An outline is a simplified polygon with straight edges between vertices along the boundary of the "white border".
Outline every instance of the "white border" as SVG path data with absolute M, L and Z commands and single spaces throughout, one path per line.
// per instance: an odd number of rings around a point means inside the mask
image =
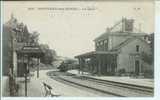
M 3 31 L 2 19 L 3 21 L 2 16 L 2 1 L 0 1 L 0 6 L 1 4 L 0 8 L 1 6 L 1 12 L 0 10 L 1 14 L 0 12 L 1 18 L 0 16 L 1 19 L 0 20 L 1 24 L 0 22 L 1 30 L 0 28 L 1 33 L 0 31 L 1 35 L 0 33 L 1 42 L 0 40 L 1 45 L 0 43 L 1 48 L 0 46 L 1 49 L 0 52 L 1 50 L 0 54 L 1 58 L 0 56 L 0 64 L 1 68 L 0 71 L 1 77 L 0 75 L 1 81 L 1 91 L 0 92 L 2 97 L 2 31 L 3 33 L 2 29 Z
M 96 99 L 101 100 L 111 100 L 109 99 L 116 100 L 122 100 L 126 99 L 133 100 L 137 99 L 138 100 L 160 100 L 160 76 L 159 78 L 160 74 L 160 59 L 159 61 L 160 53 L 160 44 L 159 46 L 160 40 L 160 34 L 159 34 L 160 32 L 160 1 L 155 1 L 155 45 L 154 43 L 155 47 L 155 61 L 154 59 L 155 63 L 154 68 L 155 68 L 154 73 L 155 71 L 155 80 L 154 78 L 155 82 L 155 88 L 154 86 L 155 90 L 154 93 L 155 93 L 154 97 L 146 97 L 148 98 L 143 97 L 139 98 L 141 97 L 127 97 L 123 98 L 115 97 L 88 97 L 90 98 L 86 97 L 66 97 L 50 98 L 34 97 L 30 97 L 24 98 L 26 97 L 21 97 L 15 98 L 17 97 L 4 97 L 0 99 L 5 100 L 29 100 L 27 99 L 32 100 L 54 100 L 52 99 L 61 100 L 82 100 L 80 99 L 87 100 L 98 100 Z M 1 60 L 0 58 L 1 62 L 1 90 L 1 95 L 2 97 L 2 62 L 3 64 L 2 60 L 3 56 L 2 58 L 2 28 L 3 30 L 2 22 L 3 18 L 2 17 L 3 11 L 2 13 L 3 9 L 2 11 L 3 7 L 2 6 L 3 1 L 0 2 L 1 4 Z M 159 13 L 157 13 L 158 11 Z

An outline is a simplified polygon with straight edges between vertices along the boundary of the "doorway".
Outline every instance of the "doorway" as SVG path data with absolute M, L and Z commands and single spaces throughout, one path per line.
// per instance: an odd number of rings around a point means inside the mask
M 136 60 L 135 63 L 135 74 L 138 75 L 139 75 L 140 69 L 140 64 L 139 60 Z

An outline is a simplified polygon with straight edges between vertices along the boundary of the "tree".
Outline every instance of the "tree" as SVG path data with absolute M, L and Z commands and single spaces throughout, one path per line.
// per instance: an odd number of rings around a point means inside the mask
M 29 36 L 30 36 L 27 26 L 25 25 L 23 29 L 23 34 L 24 32 L 23 38 L 24 42 L 28 43 L 29 41 Z
M 36 32 L 30 33 L 29 38 L 29 43 L 32 44 L 38 45 L 39 43 L 38 42 L 40 33 L 39 35 L 39 33 L 35 31 Z
M 44 57 L 41 58 L 42 63 L 47 64 L 52 64 L 52 63 L 56 58 L 56 54 L 55 50 L 48 48 L 50 47 L 46 44 L 41 44 L 40 47 L 41 49 L 44 53 Z
M 3 68 L 2 67 L 3 70 L 3 75 L 8 75 L 9 69 L 9 67 L 11 63 L 11 58 L 12 60 L 11 55 L 12 51 L 11 44 L 11 34 L 14 34 L 10 32 L 12 32 L 10 27 L 9 27 L 5 25 L 3 25 L 3 34 L 2 32 L 3 36 L 3 39 L 2 37 L 3 45 L 2 43 L 3 49 L 2 47 L 3 51 L 3 54 L 2 52 L 3 60 L 2 58 L 3 62 L 3 66 L 2 64 Z
M 154 33 L 150 34 L 150 42 L 151 40 L 150 44 L 151 48 L 151 54 L 153 62 L 154 60 Z
M 151 65 L 152 63 L 153 65 L 154 59 L 154 33 L 153 33 L 149 35 L 148 34 L 148 39 L 151 50 L 151 52 L 152 53 L 148 54 L 144 52 L 141 53 L 142 60 L 145 62 L 146 62 Z
M 147 63 L 151 65 L 153 62 L 153 55 L 152 54 L 148 54 L 144 52 L 142 52 L 141 55 L 142 60 Z

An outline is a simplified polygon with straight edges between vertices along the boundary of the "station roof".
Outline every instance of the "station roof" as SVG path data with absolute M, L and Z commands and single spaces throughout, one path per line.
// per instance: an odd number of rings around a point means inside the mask
M 134 26 L 133 21 L 134 23 L 134 19 L 121 18 L 123 19 L 117 22 L 111 27 L 110 28 L 108 27 L 106 31 L 107 32 L 105 32 L 98 37 L 93 40 L 96 42 L 107 39 L 109 35 L 110 36 L 135 36 L 140 37 L 146 35 L 148 35 L 144 32 L 143 32 L 135 27 Z
M 75 58 L 83 57 L 87 57 L 85 58 L 90 57 L 96 55 L 104 55 L 113 54 L 117 54 L 119 52 L 115 51 L 90 51 L 92 52 L 88 52 L 80 55 L 75 56 Z
M 96 42 L 97 41 L 106 39 L 108 36 L 134 36 L 139 37 L 147 35 L 147 33 L 136 33 L 122 32 L 106 32 L 104 33 L 98 37 L 93 40 L 94 41 Z

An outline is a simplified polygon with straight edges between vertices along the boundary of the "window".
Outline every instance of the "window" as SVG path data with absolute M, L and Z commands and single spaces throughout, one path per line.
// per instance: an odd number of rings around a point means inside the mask
M 107 52 L 108 49 L 108 41 L 106 40 L 104 40 L 104 47 Z
M 107 43 L 109 41 L 105 40 L 104 39 L 104 43 Z
M 100 45 L 103 45 L 103 41 L 102 42 L 101 40 Z
M 136 52 L 139 52 L 139 45 L 136 45 Z

